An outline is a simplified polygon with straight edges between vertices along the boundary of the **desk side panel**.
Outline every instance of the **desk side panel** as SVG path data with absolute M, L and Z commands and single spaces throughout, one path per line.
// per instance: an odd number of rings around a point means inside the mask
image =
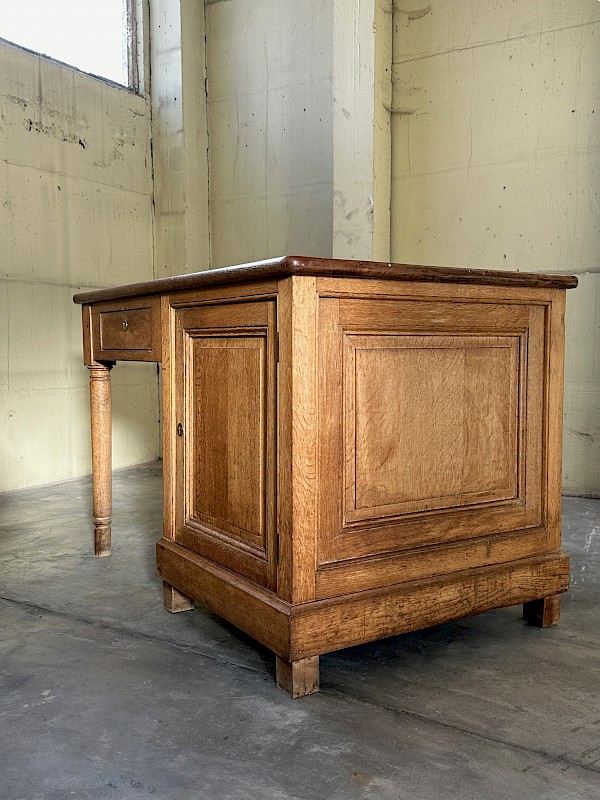
M 319 459 L 317 599 L 397 582 L 497 564 L 557 551 L 560 547 L 560 423 L 562 362 L 561 291 L 513 288 L 405 285 L 328 280 L 319 282 Z

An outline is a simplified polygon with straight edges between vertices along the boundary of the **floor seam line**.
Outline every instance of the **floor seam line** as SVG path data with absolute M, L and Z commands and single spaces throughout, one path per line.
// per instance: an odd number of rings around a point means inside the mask
M 393 715 L 406 717 L 458 732 L 476 739 L 507 747 L 517 751 L 524 752 L 555 762 L 581 769 L 596 775 L 600 774 L 600 769 L 589 766 L 573 759 L 539 750 L 506 740 L 493 737 L 455 725 L 449 722 L 435 719 L 411 710 L 399 708 L 363 699 L 353 694 L 328 690 L 324 686 L 320 694 L 335 700 L 347 700 L 359 705 L 370 707 Z M 0 595 L 0 601 L 19 607 L 27 608 L 99 629 L 151 643 L 171 646 L 179 650 L 216 663 L 245 670 L 260 676 L 262 671 L 248 665 L 241 664 L 217 657 L 198 650 L 191 646 L 133 631 L 127 628 L 92 620 L 33 602 Z
M 582 769 L 597 775 L 600 774 L 600 769 L 585 765 L 580 762 L 558 755 L 535 749 L 506 740 L 493 737 L 455 725 L 449 722 L 438 720 L 410 710 L 389 706 L 362 699 L 346 692 L 341 693 L 321 689 L 321 693 L 337 700 L 347 699 L 359 705 L 364 705 L 381 710 L 394 715 L 406 716 L 419 721 L 432 723 L 441 727 L 456 731 L 475 738 L 495 744 L 505 746 L 515 750 L 529 753 L 546 759 Z
M 177 649 L 209 660 L 218 663 L 246 670 L 258 675 L 262 674 L 260 670 L 254 667 L 222 659 L 199 650 L 190 645 L 185 645 L 169 640 L 133 631 L 128 628 L 92 620 L 25 600 L 20 600 L 0 595 L 0 602 L 4 602 L 21 607 L 25 607 L 48 614 L 53 615 L 72 621 L 77 622 L 96 628 L 121 635 L 125 635 L 151 643 L 171 646 Z

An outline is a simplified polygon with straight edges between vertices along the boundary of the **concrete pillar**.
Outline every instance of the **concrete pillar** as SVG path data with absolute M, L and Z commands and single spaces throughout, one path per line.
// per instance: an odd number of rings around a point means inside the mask
M 343 258 L 389 260 L 390 242 L 390 212 L 391 143 L 390 130 L 392 39 L 392 6 L 382 0 L 334 0 L 333 89 L 333 256 Z
M 210 238 L 208 192 L 208 144 L 205 83 L 206 77 L 205 52 L 204 4 L 193 0 L 150 0 L 150 49 L 155 218 L 154 237 L 155 276 L 160 277 L 206 269 L 210 264 Z

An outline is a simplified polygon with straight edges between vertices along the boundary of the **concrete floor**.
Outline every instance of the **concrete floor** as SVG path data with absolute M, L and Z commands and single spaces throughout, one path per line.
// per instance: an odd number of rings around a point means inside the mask
M 0 800 L 134 800 L 139 797 L 166 800 L 351 800 L 355 798 L 572 800 L 600 798 L 600 500 L 564 498 L 564 544 L 572 559 L 572 591 L 563 596 L 561 625 L 542 631 L 523 624 L 518 606 L 321 657 L 321 693 L 293 702 L 275 688 L 272 654 L 203 609 L 173 616 L 162 610 L 160 581 L 155 577 L 154 544 L 160 535 L 162 487 L 160 468 L 156 464 L 116 474 L 112 558 L 95 559 L 92 554 L 90 480 L 0 495 Z

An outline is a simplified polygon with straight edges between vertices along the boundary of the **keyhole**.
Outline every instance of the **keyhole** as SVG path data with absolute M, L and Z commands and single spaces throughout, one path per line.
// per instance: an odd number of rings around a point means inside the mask
M 183 425 L 180 423 L 178 423 L 177 428 L 177 432 L 178 436 L 182 437 L 184 432 Z

